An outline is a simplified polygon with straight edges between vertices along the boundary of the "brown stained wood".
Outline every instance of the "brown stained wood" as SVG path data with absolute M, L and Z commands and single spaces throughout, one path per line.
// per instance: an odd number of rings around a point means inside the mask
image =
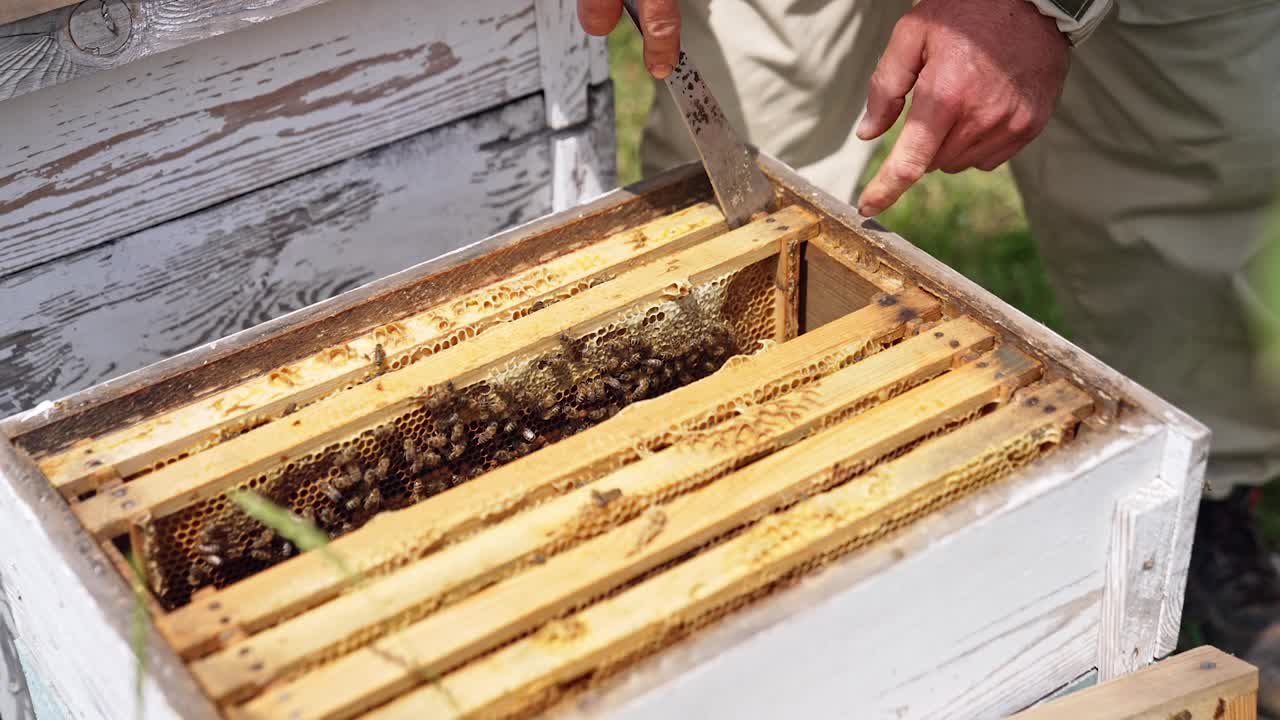
M 589 485 L 547 502 L 409 566 L 192 665 L 192 671 L 217 701 L 243 699 L 272 680 L 329 654 L 345 637 L 364 637 L 380 628 L 419 618 L 444 601 L 490 583 L 523 564 L 545 558 L 642 513 L 647 508 L 727 474 L 748 460 L 794 443 L 809 434 L 944 373 L 963 355 L 989 346 L 992 336 L 977 324 L 965 319 L 939 326 L 940 337 L 932 332 L 913 338 L 786 395 L 751 408 L 715 426 L 678 437 L 674 446 L 643 458 Z M 1035 364 L 1014 353 L 1002 353 L 989 363 L 1004 372 L 1004 379 L 994 380 L 986 367 L 959 370 L 907 395 L 945 398 L 949 406 L 938 408 L 910 400 L 866 410 L 862 421 L 873 428 L 882 422 L 894 428 L 897 416 L 909 415 L 915 436 L 894 436 L 900 445 L 1003 397 L 1039 371 Z M 430 620 L 383 644 L 419 647 L 420 640 L 437 632 L 440 621 Z M 719 533 L 723 523 L 746 522 L 722 492 L 717 511 L 704 514 L 708 522 L 726 512 L 730 517 L 713 525 Z M 796 489 L 788 486 L 773 498 L 778 503 Z M 894 449 L 877 446 L 880 456 Z M 635 567 L 630 575 L 651 566 Z
M 248 704 L 250 717 L 346 717 L 385 701 L 417 684 L 423 673 L 436 676 L 611 589 L 802 496 L 823 490 L 806 475 L 781 472 L 775 464 L 771 473 L 739 473 L 714 481 L 748 459 L 838 418 L 876 388 L 858 383 L 904 360 L 895 348 L 766 405 L 742 420 L 754 423 L 752 432 L 744 435 L 741 422 L 711 429 L 707 435 L 630 466 L 595 483 L 619 496 L 602 509 L 586 491 L 559 499 L 570 511 L 560 519 L 570 533 L 589 522 L 607 529 L 605 519 L 630 520 L 648 501 L 653 507 L 634 520 L 576 548 L 546 560 L 505 581 L 280 688 L 291 700 L 283 702 L 275 691 Z M 1018 386 L 1039 374 L 1036 365 L 1017 353 L 999 353 L 989 364 L 1006 372 L 999 381 L 984 369 L 967 366 L 863 413 L 857 418 L 866 430 L 846 451 L 849 461 L 868 464 L 991 403 L 1002 401 Z M 543 506 L 451 549 L 453 555 L 481 563 L 503 545 L 536 551 L 545 538 L 557 538 L 557 529 L 521 522 L 543 511 Z M 255 678 L 252 668 L 263 661 L 257 641 L 249 641 L 246 656 L 235 662 L 239 648 L 227 648 L 223 667 L 234 664 L 241 679 Z M 386 603 L 391 595 L 354 594 L 343 598 L 347 616 Z M 661 487 L 695 487 L 698 479 L 712 483 L 686 496 L 657 505 L 673 493 Z M 937 354 L 935 369 L 950 362 L 946 343 L 917 338 Z M 277 636 L 269 649 L 288 648 L 303 635 L 300 628 L 288 638 Z M 202 664 L 192 669 L 208 690 L 215 676 Z M 882 390 L 909 381 L 907 370 L 881 386 Z M 339 689 L 333 683 L 339 677 L 360 678 Z M 413 662 L 387 662 L 407 650 Z M 878 363 L 887 367 L 862 369 L 858 365 Z M 435 579 L 447 571 L 437 566 Z M 312 632 L 323 626 L 316 618 Z
M 794 340 L 730 362 L 712 377 L 634 405 L 610 420 L 402 511 L 380 514 L 367 526 L 336 540 L 331 548 L 354 566 L 369 571 L 381 570 L 399 558 L 413 558 L 459 538 L 534 501 L 568 491 L 575 483 L 593 480 L 684 431 L 716 421 L 726 406 L 749 406 L 775 397 L 783 389 L 812 381 L 817 366 L 840 367 L 843 363 L 875 353 L 881 345 L 901 337 L 906 318 L 937 319 L 937 303 L 923 293 L 904 293 L 889 303 L 872 305 Z M 158 620 L 159 626 L 183 657 L 197 657 L 216 647 L 218 636 L 228 625 L 255 632 L 333 597 L 351 581 L 317 553 L 307 553 L 192 603 Z
M 1242 660 L 1209 646 L 1202 646 L 1174 656 L 1125 676 L 1065 696 L 1013 715 L 1011 720 L 1075 720 L 1079 718 L 1102 720 L 1254 720 L 1257 716 L 1258 669 Z
M 805 330 L 812 330 L 868 304 L 882 290 L 867 281 L 860 275 L 822 250 L 816 243 L 812 241 L 804 245 L 802 268 L 802 293 L 799 301 Z
M 416 407 L 422 392 L 450 381 L 461 387 L 482 379 L 488 368 L 502 362 L 555 348 L 560 334 L 581 335 L 608 323 L 614 312 L 665 297 L 674 288 L 693 286 L 775 255 L 780 239 L 809 237 L 817 229 L 816 218 L 804 210 L 786 208 L 765 219 L 707 241 L 669 257 L 665 262 L 640 268 L 517 321 L 502 325 L 469 342 L 461 343 L 410 366 L 381 375 L 378 383 L 360 385 L 296 411 L 286 423 L 269 423 L 193 456 L 173 463 L 125 485 L 117 496 L 95 496 L 73 507 L 89 532 L 103 539 L 124 532 L 127 516 L 147 510 L 159 519 L 197 501 L 214 497 L 253 475 L 289 463 L 325 445 Z
M 455 0 L 426 4 L 413 0 L 331 0 L 281 18 L 144 59 L 0 105 L 7 151 L 0 156 L 0 277 L 103 243 L 532 93 L 541 89 L 533 1 Z
M 608 238 L 440 304 L 294 362 L 194 403 L 98 438 L 84 440 L 37 462 L 52 484 L 70 499 L 94 489 L 95 479 L 107 468 L 126 478 L 149 468 L 152 464 L 217 442 L 217 438 L 253 422 L 273 418 L 366 377 L 372 370 L 377 347 L 382 345 L 386 364 L 393 367 L 433 351 L 433 345 L 452 338 L 476 336 L 499 323 L 511 321 L 536 303 L 548 304 L 642 262 L 682 249 L 726 229 L 721 212 L 713 206 L 702 203 Z
M 788 510 L 761 519 L 743 533 L 625 591 L 577 613 L 552 621 L 534 634 L 385 705 L 367 716 L 376 719 L 473 716 L 516 711 L 533 701 L 539 690 L 572 680 L 605 662 L 652 650 L 679 639 L 680 623 L 704 621 L 744 596 L 874 538 L 943 499 L 995 481 L 1038 456 L 1039 446 L 1059 443 L 1092 405 L 1088 396 L 1064 383 L 1056 383 L 1016 396 L 1011 403 L 948 434 L 929 441 L 895 461 L 881 464 L 830 491 L 803 501 Z M 739 471 L 763 478 L 779 474 L 810 478 L 819 485 L 837 482 L 855 470 L 859 460 L 848 454 L 867 430 L 860 419 L 837 426 Z M 242 713 L 245 718 L 274 717 L 258 711 Z
M 784 244 L 780 249 L 775 281 L 775 325 L 777 329 L 776 340 L 781 343 L 798 336 L 800 328 L 801 255 L 807 243 L 790 242 Z

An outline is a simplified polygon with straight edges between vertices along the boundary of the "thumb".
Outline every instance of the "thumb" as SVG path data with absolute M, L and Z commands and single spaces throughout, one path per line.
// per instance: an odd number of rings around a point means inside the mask
M 924 63 L 923 51 L 926 31 L 924 25 L 909 14 L 898 21 L 889 42 L 870 79 L 867 103 L 867 111 L 856 132 L 857 136 L 864 141 L 877 138 L 893 126 L 905 105 L 905 98 L 914 86 Z

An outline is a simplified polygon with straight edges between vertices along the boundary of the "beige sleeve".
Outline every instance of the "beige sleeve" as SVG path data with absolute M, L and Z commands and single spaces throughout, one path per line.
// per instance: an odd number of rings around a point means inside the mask
M 1060 30 L 1067 35 L 1071 43 L 1076 46 L 1082 44 L 1109 12 L 1115 0 L 1029 0 L 1042 14 L 1055 19 Z

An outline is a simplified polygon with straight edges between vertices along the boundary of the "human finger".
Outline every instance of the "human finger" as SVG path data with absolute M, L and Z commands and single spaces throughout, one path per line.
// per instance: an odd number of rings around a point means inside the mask
M 868 89 L 867 110 L 855 134 L 864 141 L 876 138 L 893 126 L 903 109 L 907 95 L 915 85 L 924 64 L 923 54 L 925 34 L 925 28 L 908 14 L 896 24 L 888 44 L 871 76 Z

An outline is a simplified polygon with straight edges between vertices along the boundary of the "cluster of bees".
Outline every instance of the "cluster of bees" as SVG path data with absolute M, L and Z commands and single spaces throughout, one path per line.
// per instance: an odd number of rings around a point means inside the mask
M 630 404 L 688 384 L 717 371 L 729 357 L 741 351 L 733 331 L 721 321 L 696 322 L 698 333 L 682 333 L 680 340 L 659 346 L 638 333 L 627 333 L 591 344 L 561 335 L 557 349 L 535 360 L 515 378 L 495 379 L 460 389 L 449 383 L 422 393 L 417 399 L 426 415 L 425 431 L 406 431 L 391 422 L 372 431 L 375 457 L 362 459 L 351 446 L 332 454 L 327 464 L 317 463 L 312 471 L 324 473 L 312 502 L 296 512 L 334 538 L 358 528 L 380 511 L 411 505 L 607 419 Z M 220 584 L 289 558 L 297 549 L 270 530 L 243 514 L 231 513 L 205 526 L 188 579 L 192 590 L 214 582 Z M 314 476 L 301 467 L 294 478 L 285 477 L 273 494 L 277 497 L 295 495 L 292 490 L 312 483 L 303 474 Z M 223 565 L 238 560 L 253 561 L 228 572 Z

